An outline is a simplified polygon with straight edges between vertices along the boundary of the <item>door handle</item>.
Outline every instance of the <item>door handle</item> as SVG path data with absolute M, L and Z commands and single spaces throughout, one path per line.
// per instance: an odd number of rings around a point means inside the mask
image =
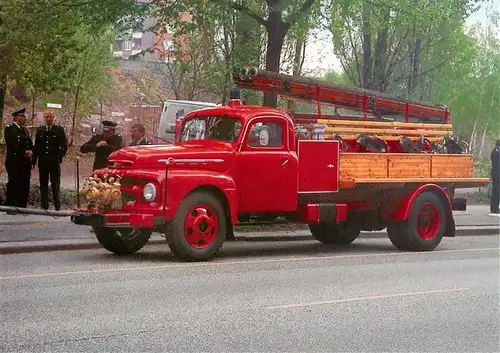
M 335 167 L 334 166 L 333 164 L 329 164 L 328 163 L 327 168 L 331 169 Z
M 284 167 L 289 163 L 289 159 L 288 158 L 284 158 L 284 160 L 282 162 L 281 166 Z

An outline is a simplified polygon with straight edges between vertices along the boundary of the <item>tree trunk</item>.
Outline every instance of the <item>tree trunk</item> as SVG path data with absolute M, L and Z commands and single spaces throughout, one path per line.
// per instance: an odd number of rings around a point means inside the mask
M 74 104 L 74 108 L 72 121 L 72 125 L 70 138 L 69 147 L 72 147 L 74 140 L 76 125 L 76 120 L 78 104 L 79 95 L 81 87 L 83 83 L 83 79 L 85 75 L 86 71 L 86 63 L 88 59 L 88 56 L 85 56 L 84 60 L 82 64 L 82 73 L 81 71 L 80 79 L 76 88 Z
M 79 85 L 76 90 L 74 100 L 74 107 L 72 121 L 72 125 L 69 143 L 69 147 L 72 147 L 74 142 L 75 131 L 76 127 L 76 118 L 78 105 L 79 93 L 80 89 L 80 85 Z
M 418 85 L 418 77 L 420 69 L 421 53 L 422 52 L 421 45 L 421 39 L 415 39 L 413 45 L 413 49 L 411 57 L 411 71 L 410 76 L 408 82 L 408 93 L 410 97 L 413 96 Z
M 304 41 L 300 39 L 299 38 L 296 42 L 295 49 L 294 61 L 293 66 L 293 76 L 300 76 L 302 65 L 302 54 L 304 43 Z
M 279 73 L 280 61 L 282 49 L 284 42 L 284 40 L 289 28 L 289 24 L 283 21 L 279 11 L 274 10 L 270 12 L 268 22 L 266 28 L 268 36 L 268 40 L 266 52 L 266 70 Z M 266 92 L 264 94 L 264 106 L 277 108 L 277 95 L 273 92 Z
M 385 28 L 377 34 L 377 39 L 375 49 L 375 65 L 374 80 L 373 89 L 384 92 L 386 88 L 387 81 L 385 73 L 386 73 L 387 44 L 388 38 L 388 28 Z
M 300 76 L 303 60 L 303 50 L 305 47 L 305 43 L 303 40 L 299 39 L 296 42 L 295 46 L 295 50 L 293 66 L 293 71 L 292 75 L 295 76 Z M 290 111 L 293 112 L 296 110 L 297 104 L 296 102 L 290 102 Z
M 382 30 L 377 33 L 377 38 L 375 48 L 375 65 L 372 83 L 372 89 L 378 90 L 384 93 L 387 87 L 388 80 L 386 76 L 387 69 L 388 51 L 388 44 L 389 30 L 387 26 L 389 25 L 390 15 L 389 10 L 383 13 L 384 18 L 383 20 L 386 25 Z
M 226 23 L 223 26 L 223 36 L 224 40 L 223 45 L 224 49 L 225 69 L 225 77 L 223 87 L 221 94 L 221 104 L 226 104 L 228 100 L 228 95 L 230 88 L 232 77 L 231 66 L 232 68 L 231 61 L 232 55 L 231 48 L 229 30 Z
M 470 139 L 470 148 L 472 153 L 473 153 L 477 131 L 477 126 L 479 119 L 479 117 L 476 117 L 471 134 Z
M 487 133 L 490 120 L 490 115 L 487 120 L 482 134 L 481 143 L 479 151 L 478 158 L 480 161 L 482 158 L 483 152 L 485 144 L 485 140 Z
M 35 105 L 36 95 L 36 91 L 33 91 L 32 97 L 32 101 L 31 112 L 32 113 L 31 122 L 32 127 L 36 126 L 35 125 Z
M 4 104 L 7 80 L 5 75 L 1 75 L 0 78 L 0 138 L 0 142 L 3 141 L 3 120 Z
M 372 77 L 372 66 L 371 39 L 371 35 L 370 24 L 369 20 L 370 16 L 369 5 L 364 1 L 363 8 L 363 71 L 362 76 L 363 88 L 371 89 Z

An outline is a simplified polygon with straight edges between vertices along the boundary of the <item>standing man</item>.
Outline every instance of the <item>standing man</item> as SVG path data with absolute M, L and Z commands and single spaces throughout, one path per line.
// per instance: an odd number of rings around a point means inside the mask
M 16 207 L 26 208 L 28 203 L 30 184 L 32 158 L 33 154 L 33 143 L 29 132 L 25 127 L 26 119 L 25 108 L 13 113 L 13 123 L 5 127 L 4 135 L 7 151 L 5 165 L 8 174 L 7 193 L 7 200 L 6 205 Z
M 33 158 L 32 162 L 33 168 L 38 162 L 39 172 L 39 177 L 41 197 L 41 207 L 46 210 L 49 208 L 48 193 L 48 183 L 50 179 L 55 210 L 60 210 L 60 178 L 61 172 L 60 165 L 67 152 L 68 146 L 64 128 L 54 124 L 54 117 L 52 111 L 46 110 L 44 114 L 45 125 L 39 127 L 36 132 Z
M 105 168 L 107 165 L 108 158 L 111 153 L 123 147 L 123 140 L 121 136 L 115 134 L 117 123 L 110 121 L 102 121 L 103 129 L 103 133 L 101 134 L 95 135 L 87 142 L 81 146 L 80 151 L 83 153 L 90 153 L 95 152 L 95 158 L 93 166 L 93 170 Z
M 143 125 L 141 124 L 133 124 L 131 128 L 130 133 L 132 141 L 128 146 L 147 145 L 151 144 L 150 142 L 145 139 L 145 129 Z
M 491 172 L 492 186 L 492 190 L 490 204 L 490 209 L 491 213 L 496 214 L 500 213 L 499 209 L 500 199 L 500 139 L 496 141 L 496 147 L 492 150 L 491 155 L 491 161 L 492 167 Z

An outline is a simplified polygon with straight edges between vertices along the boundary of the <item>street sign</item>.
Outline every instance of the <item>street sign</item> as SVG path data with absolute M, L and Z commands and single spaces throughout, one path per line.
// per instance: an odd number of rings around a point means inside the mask
M 54 108 L 61 109 L 62 107 L 62 105 L 61 104 L 47 103 L 47 107 L 50 108 Z
M 122 112 L 111 112 L 111 116 L 115 116 L 115 117 L 117 116 L 122 117 L 126 115 Z

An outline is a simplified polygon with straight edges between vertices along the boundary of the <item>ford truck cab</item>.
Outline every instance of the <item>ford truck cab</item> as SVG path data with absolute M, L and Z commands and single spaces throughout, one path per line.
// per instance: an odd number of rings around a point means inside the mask
M 223 106 L 200 109 L 187 114 L 183 120 L 175 144 L 170 146 L 152 145 L 125 147 L 110 155 L 107 168 L 95 172 L 98 177 L 107 176 L 121 179 L 121 207 L 72 217 L 76 223 L 92 224 L 99 240 L 104 247 L 116 253 L 132 253 L 141 248 L 148 240 L 153 231 L 166 232 L 166 238 L 174 254 L 185 260 L 206 260 L 216 253 L 240 215 L 256 213 L 269 213 L 282 214 L 296 211 L 298 200 L 298 160 L 293 122 L 289 115 L 279 110 L 261 107 L 243 106 L 238 96 L 234 97 L 227 106 Z

